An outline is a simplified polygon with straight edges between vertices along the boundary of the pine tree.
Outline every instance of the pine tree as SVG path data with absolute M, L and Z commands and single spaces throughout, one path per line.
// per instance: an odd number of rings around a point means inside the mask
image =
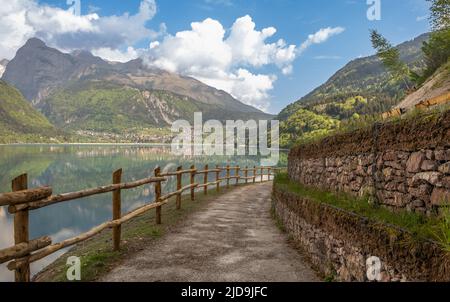
M 391 74 L 394 79 L 403 81 L 408 89 L 410 88 L 407 79 L 410 72 L 408 67 L 405 63 L 400 60 L 400 55 L 398 49 L 392 46 L 392 45 L 388 40 L 375 30 L 371 30 L 370 35 L 373 48 L 377 51 L 377 55 Z

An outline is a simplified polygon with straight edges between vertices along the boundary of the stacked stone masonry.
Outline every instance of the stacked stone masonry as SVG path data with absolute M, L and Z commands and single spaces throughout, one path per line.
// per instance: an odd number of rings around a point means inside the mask
M 305 185 L 319 187 L 327 190 L 348 192 L 361 196 L 367 195 L 376 198 L 381 204 L 394 209 L 403 209 L 423 213 L 431 213 L 437 207 L 450 201 L 450 149 L 441 149 L 433 150 L 429 149 L 415 152 L 389 151 L 383 152 L 377 155 L 371 154 L 363 154 L 354 156 L 330 157 L 315 159 L 301 159 L 291 158 L 289 162 L 289 174 L 291 179 Z
M 339 281 L 356 281 L 360 282 L 371 281 L 395 282 L 406 281 L 450 281 L 450 262 L 449 255 L 436 243 L 425 240 L 418 240 L 408 232 L 390 225 L 385 225 L 337 208 L 301 197 L 291 192 L 287 192 L 275 185 L 272 199 L 274 214 L 290 236 L 293 243 L 305 254 L 316 270 L 328 279 Z M 378 257 L 380 265 L 380 269 L 375 279 L 369 279 L 370 271 L 367 261 L 374 257 Z
M 442 205 L 450 202 L 450 114 L 446 113 L 439 120 L 425 124 L 419 122 L 400 125 L 396 124 L 384 125 L 381 130 L 376 127 L 326 139 L 319 143 L 299 147 L 292 150 L 289 156 L 289 166 L 288 170 L 290 179 L 305 185 L 321 188 L 333 191 L 342 191 L 361 196 L 369 196 L 382 205 L 394 210 L 403 209 L 425 214 L 432 214 Z

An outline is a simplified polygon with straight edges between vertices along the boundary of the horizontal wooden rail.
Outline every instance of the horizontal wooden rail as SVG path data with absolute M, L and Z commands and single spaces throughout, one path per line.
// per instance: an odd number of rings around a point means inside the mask
M 52 195 L 52 189 L 48 187 L 43 187 L 39 188 L 32 189 L 0 194 L 0 206 L 10 205 L 14 205 L 32 202 L 44 199 Z
M 176 210 L 181 209 L 181 197 L 184 192 L 190 190 L 191 200 L 195 200 L 196 189 L 203 188 L 204 194 L 207 195 L 209 187 L 215 186 L 218 193 L 221 183 L 226 181 L 226 188 L 230 188 L 230 180 L 236 180 L 234 185 L 238 186 L 241 180 L 245 180 L 246 185 L 252 179 L 254 184 L 259 176 L 264 181 L 263 176 L 268 176 L 268 182 L 274 174 L 270 172 L 280 170 L 281 168 L 264 167 L 244 168 L 238 166 L 210 169 L 207 164 L 203 170 L 197 170 L 194 165 L 188 170 L 184 170 L 179 166 L 175 172 L 160 173 L 160 168 L 155 168 L 154 177 L 147 178 L 131 182 L 121 183 L 122 175 L 122 169 L 113 172 L 113 184 L 75 192 L 53 195 L 51 187 L 44 187 L 27 190 L 27 174 L 22 175 L 12 181 L 14 192 L 0 194 L 0 206 L 7 206 L 10 213 L 14 214 L 14 229 L 15 245 L 0 251 L 0 263 L 8 262 L 8 268 L 15 271 L 16 281 L 30 281 L 30 264 L 58 251 L 89 239 L 107 229 L 113 229 L 113 250 L 120 250 L 121 225 L 155 208 L 156 212 L 155 219 L 157 225 L 161 223 L 162 206 L 167 204 L 171 198 L 176 196 Z M 86 232 L 53 245 L 50 237 L 43 237 L 28 241 L 28 231 L 29 227 L 28 212 L 34 210 L 55 204 L 79 199 L 112 191 L 113 211 L 113 219 L 97 226 Z M 121 191 L 142 186 L 148 184 L 154 184 L 154 191 L 155 200 L 123 216 L 121 214 Z M 161 183 L 168 180 L 172 176 L 177 176 L 177 190 L 163 195 Z M 190 184 L 182 187 L 182 179 L 184 174 L 190 174 Z M 202 185 L 195 182 L 195 175 L 204 175 Z M 209 173 L 215 174 L 215 181 L 209 181 Z M 220 173 L 226 171 L 226 177 L 220 179 Z M 265 169 L 268 174 L 263 174 Z M 234 176 L 230 175 L 233 170 Z M 242 177 L 239 173 L 243 173 Z
M 198 188 L 202 188 L 216 185 L 216 184 L 221 182 L 221 180 L 216 181 L 203 184 L 198 185 Z
M 160 200 L 164 201 L 165 200 L 170 199 L 170 198 L 181 194 L 186 191 L 200 186 L 198 183 L 194 183 L 196 184 L 188 185 L 186 186 L 177 191 L 170 193 L 161 197 Z
M 9 206 L 8 210 L 11 214 L 15 213 L 19 211 L 28 210 L 34 210 L 55 204 L 63 202 L 70 201 L 91 196 L 111 192 L 118 190 L 130 189 L 142 186 L 142 185 L 159 182 L 166 181 L 166 178 L 162 177 L 152 177 L 128 183 L 115 184 L 91 189 L 84 190 L 76 192 L 67 193 L 51 196 L 45 199 L 33 202 L 27 204 L 13 205 Z
M 204 170 L 195 172 L 195 173 L 200 175 L 201 174 L 205 174 L 217 172 L 221 172 L 223 170 L 219 169 L 211 169 L 209 170 Z
M 171 172 L 163 173 L 160 175 L 161 177 L 176 176 L 181 174 L 181 175 L 185 174 L 189 174 L 193 172 L 196 172 L 195 168 L 194 170 L 186 170 Z
M 23 257 L 33 252 L 41 249 L 47 246 L 51 245 L 52 241 L 50 237 L 46 236 L 33 240 L 27 243 L 21 243 L 9 248 L 0 251 L 0 264 L 4 263 L 11 260 Z

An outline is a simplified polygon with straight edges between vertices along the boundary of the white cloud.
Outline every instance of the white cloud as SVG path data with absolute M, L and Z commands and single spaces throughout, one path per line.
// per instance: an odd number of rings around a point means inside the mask
M 0 58 L 12 58 L 18 48 L 22 46 L 26 40 L 32 37 L 37 37 L 42 39 L 49 45 L 63 50 L 84 49 L 90 50 L 107 48 L 116 49 L 130 46 L 144 39 L 151 38 L 156 38 L 162 33 L 147 28 L 146 23 L 153 18 L 157 10 L 155 0 L 142 0 L 138 12 L 133 15 L 126 13 L 118 16 L 114 15 L 102 17 L 95 13 L 78 16 L 69 11 L 39 3 L 35 0 L 10 0 L 0 5 Z
M 304 51 L 311 46 L 315 44 L 318 44 L 326 42 L 330 37 L 337 35 L 345 31 L 345 28 L 341 27 L 326 27 L 328 28 L 323 28 L 316 32 L 316 33 L 309 35 L 307 40 L 303 43 L 302 44 L 300 48 L 302 52 Z
M 430 17 L 427 15 L 422 15 L 424 16 L 420 16 L 416 17 L 416 20 L 417 22 L 421 22 L 426 20 Z
M 191 24 L 191 29 L 179 32 L 174 35 L 168 35 L 161 41 L 151 43 L 145 62 L 151 66 L 193 77 L 211 86 L 224 90 L 243 102 L 263 110 L 267 110 L 270 98 L 270 92 L 273 88 L 277 77 L 272 74 L 258 74 L 255 70 L 265 66 L 272 65 L 277 66 L 283 75 L 287 75 L 293 72 L 293 62 L 300 53 L 312 45 L 325 42 L 332 36 L 344 32 L 343 27 L 329 28 L 324 28 L 313 34 L 299 47 L 295 45 L 288 45 L 282 38 L 270 43 L 266 42 L 275 36 L 277 30 L 273 27 L 269 27 L 258 30 L 251 17 L 247 15 L 237 19 L 228 31 L 224 27 L 219 21 L 209 18 L 201 22 L 195 22 Z
M 296 45 L 288 45 L 281 39 L 274 43 L 269 43 L 265 41 L 275 35 L 276 29 L 272 27 L 265 28 L 260 31 L 256 30 L 256 25 L 250 16 L 245 16 L 236 20 L 227 36 L 227 31 L 219 21 L 208 18 L 201 22 L 195 22 L 191 24 L 191 29 L 179 32 L 174 35 L 167 35 L 161 42 L 153 42 L 150 46 L 146 61 L 151 66 L 194 77 L 207 84 L 230 93 L 238 99 L 263 110 L 267 110 L 270 98 L 269 91 L 273 89 L 273 85 L 276 80 L 276 75 L 253 74 L 248 68 L 259 68 L 271 64 L 279 67 L 283 74 L 288 74 L 292 72 L 292 64 L 296 57 Z
M 94 55 L 102 58 L 112 62 L 123 62 L 121 63 L 127 62 L 131 60 L 136 59 L 139 57 L 142 50 L 136 49 L 130 46 L 124 51 L 118 50 L 120 49 L 105 48 L 101 48 L 93 50 L 92 53 Z

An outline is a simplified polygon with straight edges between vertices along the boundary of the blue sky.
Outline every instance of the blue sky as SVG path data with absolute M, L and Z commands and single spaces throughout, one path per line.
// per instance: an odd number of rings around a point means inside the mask
M 175 36 L 178 32 L 191 30 L 191 22 L 201 22 L 209 17 L 223 25 L 226 37 L 237 18 L 249 15 L 256 26 L 255 30 L 260 32 L 263 28 L 276 27 L 276 33 L 267 37 L 266 44 L 275 43 L 282 38 L 287 44 L 281 48 L 294 44 L 298 48 L 313 34 L 324 28 L 341 28 L 345 30 L 330 36 L 320 43 L 312 44 L 303 51 L 295 53 L 295 59 L 290 58 L 280 63 L 268 62 L 261 64 L 249 63 L 248 59 L 226 67 L 227 79 L 237 77 L 238 69 L 244 69 L 252 75 L 266 75 L 258 80 L 267 82 L 255 84 L 260 88 L 252 89 L 246 86 L 235 85 L 230 90 L 234 96 L 243 98 L 247 103 L 259 105 L 271 113 L 277 113 L 287 105 L 296 100 L 327 80 L 330 76 L 349 61 L 358 57 L 373 54 L 368 36 L 368 29 L 376 28 L 395 44 L 409 40 L 427 31 L 429 27 L 426 17 L 428 13 L 428 3 L 424 0 L 381 0 L 381 21 L 368 21 L 366 14 L 369 7 L 365 0 L 318 0 L 312 1 L 291 0 L 156 0 L 157 11 L 145 22 L 145 26 L 156 33 L 150 37 L 138 37 L 132 40 L 132 45 L 120 44 L 117 48 L 123 51 L 129 46 L 137 50 L 146 50 L 152 41 L 160 41 L 166 48 L 166 54 L 161 49 L 150 56 L 159 56 L 161 63 L 173 60 L 167 53 L 171 45 L 186 45 L 173 43 L 163 43 L 166 35 Z M 96 13 L 100 18 L 115 15 L 120 16 L 127 12 L 131 15 L 138 14 L 141 0 L 81 0 L 81 15 Z M 65 0 L 47 0 L 38 2 L 39 6 L 58 7 L 65 10 L 69 7 Z M 188 68 L 181 69 L 177 61 L 177 71 L 187 73 L 194 72 Z M 282 68 L 292 65 L 292 72 L 283 74 Z M 221 82 L 220 88 L 229 86 Z M 204 73 L 197 77 L 204 80 Z M 166 27 L 161 31 L 163 22 Z M 253 78 L 253 83 L 259 79 Z M 217 52 L 216 57 L 222 54 Z M 221 66 L 222 63 L 214 62 Z

